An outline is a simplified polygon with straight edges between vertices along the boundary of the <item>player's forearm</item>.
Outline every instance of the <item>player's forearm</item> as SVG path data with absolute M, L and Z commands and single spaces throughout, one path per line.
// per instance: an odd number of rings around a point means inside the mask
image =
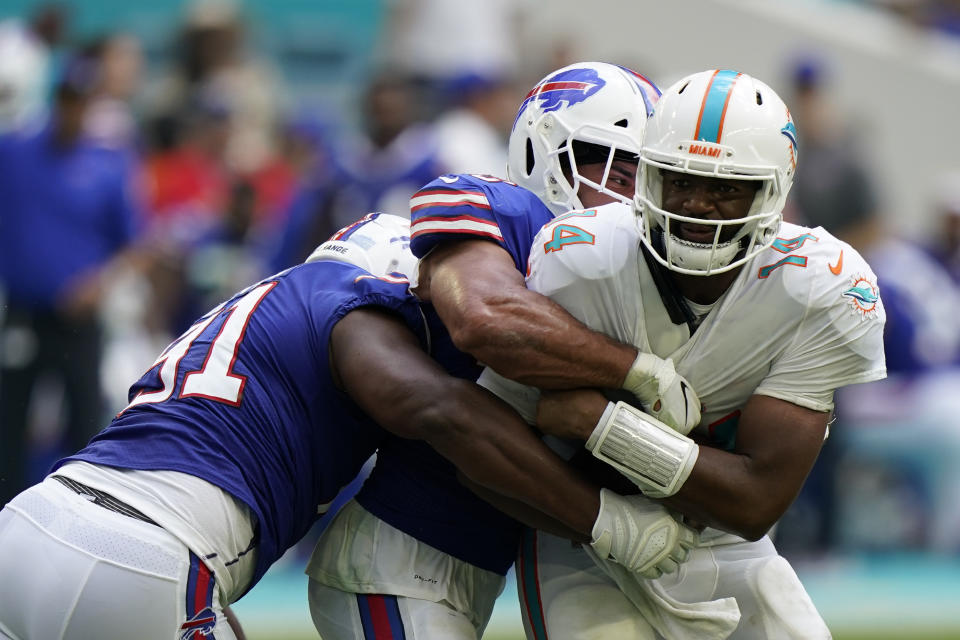
M 458 348 L 469 353 L 505 377 L 533 386 L 549 389 L 562 389 L 588 386 L 620 388 L 636 356 L 636 350 L 589 329 L 554 302 L 523 287 L 513 287 L 494 291 L 465 292 L 466 299 L 452 304 L 434 303 Z
M 396 318 L 373 309 L 361 308 L 348 314 L 334 328 L 331 344 L 334 369 L 344 389 L 365 413 L 384 428 L 399 436 L 426 441 L 476 483 L 530 505 L 565 524 L 584 536 L 589 536 L 599 510 L 599 488 L 584 480 L 549 449 L 508 405 L 472 382 L 451 377 L 423 352 L 410 332 Z
M 765 535 L 787 509 L 799 490 L 792 490 L 780 479 L 755 468 L 755 463 L 749 457 L 700 445 L 698 459 L 691 474 L 678 493 L 664 500 L 666 505 L 699 523 L 755 540 Z
M 501 511 L 527 526 L 578 542 L 589 542 L 590 538 L 566 526 L 562 523 L 533 508 L 526 504 L 492 491 L 471 481 L 466 476 L 461 476 L 461 482 L 477 495 Z
M 549 449 L 509 407 L 481 388 L 465 381 L 457 381 L 457 385 L 448 386 L 441 396 L 444 400 L 431 406 L 432 416 L 420 415 L 421 424 L 430 425 L 424 434 L 425 440 L 459 469 L 472 482 L 513 500 L 521 502 L 557 521 L 577 534 L 577 540 L 589 540 L 599 508 L 599 487 L 585 480 Z
M 649 496 L 665 498 L 669 506 L 696 521 L 752 539 L 761 537 L 784 512 L 795 497 L 809 468 L 815 455 L 816 430 L 806 439 L 794 439 L 786 446 L 779 446 L 779 440 L 787 441 L 788 436 L 781 437 L 772 444 L 764 437 L 764 447 L 749 435 L 765 431 L 762 427 L 749 428 L 758 422 L 768 428 L 777 415 L 764 410 L 759 413 L 754 408 L 772 401 L 761 398 L 748 405 L 742 451 L 730 452 L 703 445 L 678 433 L 635 408 L 609 403 L 599 393 L 583 390 L 556 394 L 543 394 L 538 409 L 538 423 L 543 430 L 561 437 L 583 440 L 594 456 L 616 468 Z
M 526 289 L 523 277 L 506 251 L 494 243 L 483 241 L 461 241 L 439 247 L 421 262 L 419 295 L 432 302 L 458 348 L 472 355 L 505 377 L 539 388 L 573 388 L 587 386 L 620 388 L 636 356 L 636 350 L 588 329 L 561 307 L 544 296 Z

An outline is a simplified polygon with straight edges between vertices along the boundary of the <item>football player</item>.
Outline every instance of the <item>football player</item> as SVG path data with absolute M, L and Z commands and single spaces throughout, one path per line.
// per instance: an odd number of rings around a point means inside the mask
M 510 141 L 509 181 L 494 176 L 444 175 L 421 189 L 411 201 L 413 252 L 423 257 L 415 290 L 438 329 L 434 339 L 445 348 L 449 342 L 474 356 L 463 359 L 457 374 L 472 380 L 480 371 L 477 359 L 493 365 L 509 375 L 546 387 L 629 386 L 648 408 L 670 423 L 693 426 L 698 410 L 695 393 L 683 394 L 683 381 L 666 362 L 653 357 L 638 358 L 637 349 L 587 329 L 554 303 L 524 288 L 523 275 L 532 239 L 541 225 L 573 206 L 631 201 L 643 128 L 660 92 L 650 81 L 627 69 L 606 63 L 578 63 L 551 73 L 533 88 L 521 105 Z M 311 612 L 318 631 L 326 639 L 371 637 L 389 628 L 420 638 L 473 638 L 481 636 L 516 555 L 522 529 L 517 522 L 489 506 L 459 483 L 455 468 L 422 443 L 387 436 L 381 443 L 375 468 L 354 501 L 349 502 L 323 534 L 309 563 Z M 646 501 L 643 522 L 672 524 L 665 509 Z M 543 491 L 556 492 L 558 488 L 544 482 Z M 441 318 L 451 334 L 439 331 Z M 646 575 L 659 574 L 655 566 Z
M 400 437 L 425 439 L 456 463 L 467 478 L 542 511 L 563 525 L 562 531 L 583 542 L 598 541 L 603 554 L 612 553 L 633 570 L 675 569 L 695 535 L 663 510 L 647 521 L 672 534 L 672 540 L 652 539 L 630 514 L 633 499 L 619 497 L 583 480 L 547 449 L 510 408 L 473 383 L 449 376 L 427 353 L 440 357 L 446 347 L 431 342 L 434 331 L 400 274 L 409 270 L 409 222 L 394 216 L 370 214 L 321 247 L 312 260 L 256 283 L 210 311 L 164 350 L 147 372 L 131 387 L 129 405 L 82 450 L 56 463 L 47 479 L 19 494 L 0 513 L 0 636 L 15 638 L 165 638 L 238 637 L 227 621 L 227 605 L 251 589 L 282 553 L 295 544 L 357 473 L 385 436 L 375 421 Z
M 604 558 L 540 531 L 530 544 L 520 591 L 538 594 L 526 600 L 525 621 L 529 638 L 583 637 L 599 625 L 611 625 L 610 610 L 628 611 L 617 603 L 626 598 L 636 606 L 634 628 L 648 625 L 641 637 L 706 637 L 703 625 L 712 620 L 736 638 L 828 638 L 830 633 L 789 565 L 765 535 L 796 497 L 826 438 L 836 388 L 885 377 L 882 337 L 885 317 L 874 274 L 859 253 L 824 230 L 783 223 L 781 214 L 797 164 L 796 131 L 787 107 L 768 85 L 732 70 L 711 70 L 689 75 L 665 91 L 647 124 L 633 206 L 622 204 L 573 211 L 544 226 L 533 245 L 527 285 L 563 306 L 586 325 L 671 362 L 701 399 L 702 418 L 689 434 L 623 402 L 611 402 L 599 392 L 586 390 L 544 395 L 537 407 L 537 392 L 487 371 L 480 380 L 532 419 L 536 413 L 539 429 L 584 443 L 594 457 L 613 466 L 647 495 L 707 526 L 681 573 L 645 581 L 607 564 Z M 736 612 L 719 606 L 734 598 Z

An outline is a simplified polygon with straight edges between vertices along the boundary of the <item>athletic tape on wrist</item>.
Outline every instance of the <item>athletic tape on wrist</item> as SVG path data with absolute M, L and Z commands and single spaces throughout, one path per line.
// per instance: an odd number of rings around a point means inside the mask
M 662 368 L 666 365 L 665 361 L 651 354 L 639 352 L 627 374 L 621 387 L 634 394 L 641 402 L 648 403 L 654 401 L 659 392 L 659 386 L 660 382 L 657 376 Z

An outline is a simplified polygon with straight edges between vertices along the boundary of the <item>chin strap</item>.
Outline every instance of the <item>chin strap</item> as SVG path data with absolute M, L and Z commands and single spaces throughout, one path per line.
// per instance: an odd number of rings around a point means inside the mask
M 695 316 L 681 293 L 668 269 L 658 262 L 651 254 L 645 244 L 641 243 L 640 249 L 662 300 L 671 320 L 675 324 L 687 324 L 691 335 L 695 332 L 697 325 Z M 652 232 L 652 241 L 657 250 L 661 255 L 665 255 L 662 230 L 657 229 Z

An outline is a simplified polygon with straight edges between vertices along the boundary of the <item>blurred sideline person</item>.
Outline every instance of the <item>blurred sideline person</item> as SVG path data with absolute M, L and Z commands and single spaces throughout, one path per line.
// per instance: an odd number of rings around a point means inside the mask
M 49 477 L 12 499 L 0 515 L 0 635 L 24 639 L 83 638 L 128 638 L 133 628 L 140 637 L 235 638 L 226 607 L 252 588 L 274 562 L 305 533 L 383 440 L 384 432 L 374 421 L 402 437 L 426 439 L 474 481 L 538 509 L 564 524 L 563 532 L 580 541 L 598 540 L 602 553 L 623 558 L 633 569 L 675 570 L 696 535 L 663 510 L 645 522 L 662 535 L 651 536 L 630 513 L 630 501 L 583 480 L 547 449 L 514 412 L 475 384 L 449 376 L 425 351 L 444 356 L 444 346 L 432 344 L 433 330 L 399 272 L 411 270 L 407 220 L 373 213 L 338 234 L 333 250 L 321 250 L 317 257 L 347 255 L 367 271 L 340 260 L 318 259 L 284 271 L 246 288 L 209 312 L 166 348 L 130 391 L 128 406 L 83 449 L 55 464 Z
M 681 573 L 649 581 L 626 574 L 597 556 L 541 531 L 529 546 L 519 592 L 537 594 L 523 611 L 528 638 L 578 637 L 613 621 L 609 614 L 620 600 L 634 603 L 636 627 L 647 625 L 643 638 L 690 637 L 662 612 L 665 606 L 733 623 L 731 638 L 828 638 L 829 632 L 787 561 L 778 555 L 766 533 L 796 497 L 825 439 L 836 388 L 886 376 L 882 338 L 885 316 L 872 269 L 854 249 L 822 229 L 781 223 L 781 213 L 796 166 L 795 129 L 786 106 L 766 84 L 739 72 L 712 69 L 686 77 L 665 91 L 645 129 L 634 207 L 617 204 L 567 213 L 544 227 L 533 244 L 527 285 L 548 296 L 589 326 L 668 360 L 702 400 L 702 418 L 690 434 L 593 390 L 542 394 L 486 371 L 480 380 L 545 432 L 584 443 L 594 457 L 612 466 L 644 493 L 706 527 Z M 581 451 L 576 443 L 563 442 L 569 456 Z
M 26 466 L 31 408 L 43 380 L 53 380 L 62 385 L 64 402 L 63 449 L 71 451 L 81 448 L 100 427 L 105 413 L 100 380 L 103 331 L 99 312 L 102 299 L 114 275 L 138 262 L 134 243 L 138 236 L 142 212 L 135 188 L 135 165 L 127 154 L 103 147 L 84 136 L 84 119 L 100 70 L 95 60 L 78 55 L 66 61 L 56 83 L 50 117 L 42 127 L 9 132 L 0 138 L 0 289 L 5 290 L 8 307 L 0 329 L 2 350 L 0 396 L 0 505 L 9 500 L 36 479 L 29 478 Z
M 287 224 L 278 243 L 273 263 L 280 269 L 301 261 L 319 244 L 338 230 L 370 211 L 399 211 L 405 208 L 410 197 L 417 189 L 443 171 L 438 159 L 435 139 L 431 127 L 417 120 L 417 105 L 409 79 L 389 69 L 382 69 L 369 81 L 358 106 L 363 130 L 336 142 L 328 157 L 294 193 L 287 215 Z
M 423 444 L 387 435 L 379 446 L 376 466 L 356 498 L 345 506 L 320 538 L 308 567 L 311 612 L 318 631 L 327 640 L 362 638 L 386 631 L 376 613 L 385 611 L 393 633 L 419 637 L 480 638 L 520 545 L 522 526 L 475 496 L 458 481 L 456 469 Z M 522 171 L 529 157 L 542 180 L 539 194 L 493 176 L 443 175 L 424 187 L 412 198 L 412 249 L 419 254 L 444 251 L 443 243 L 463 240 L 480 254 L 480 262 L 464 261 L 477 281 L 492 276 L 487 267 L 523 288 L 522 270 L 536 229 L 553 217 L 548 203 L 563 211 L 576 203 L 630 202 L 644 123 L 659 93 L 654 85 L 634 72 L 606 63 L 580 63 L 551 73 L 530 92 L 520 109 L 511 144 L 518 147 Z M 608 373 L 621 354 L 625 372 L 638 355 L 635 348 L 615 343 L 568 318 L 537 326 L 536 306 L 520 302 L 504 310 L 509 319 L 502 330 L 521 324 L 524 331 L 551 331 L 552 340 L 568 340 L 596 358 L 588 363 L 574 353 L 576 366 L 529 370 L 539 384 L 572 388 L 587 385 L 621 386 Z M 428 259 L 421 263 L 420 279 L 412 291 L 427 301 L 434 290 Z M 466 356 L 456 374 L 473 380 L 481 370 L 473 354 Z M 457 347 L 463 322 L 444 323 Z M 423 305 L 439 328 L 438 306 Z M 449 345 L 450 335 L 437 332 L 434 344 Z M 634 378 L 650 386 L 650 373 L 637 371 Z M 504 349 L 508 334 L 496 336 L 495 349 Z M 504 256 L 501 262 L 485 259 L 488 250 Z M 645 397 L 660 395 L 655 380 Z M 550 197 L 543 192 L 548 182 L 556 187 Z M 458 319 L 486 322 L 488 315 Z M 532 365 L 546 362 L 546 356 L 538 355 Z M 557 305 L 531 292 L 552 309 Z M 548 140 L 535 135 L 536 131 L 548 131 Z M 538 147 L 526 152 L 527 139 Z M 648 516 L 661 517 L 655 509 Z

